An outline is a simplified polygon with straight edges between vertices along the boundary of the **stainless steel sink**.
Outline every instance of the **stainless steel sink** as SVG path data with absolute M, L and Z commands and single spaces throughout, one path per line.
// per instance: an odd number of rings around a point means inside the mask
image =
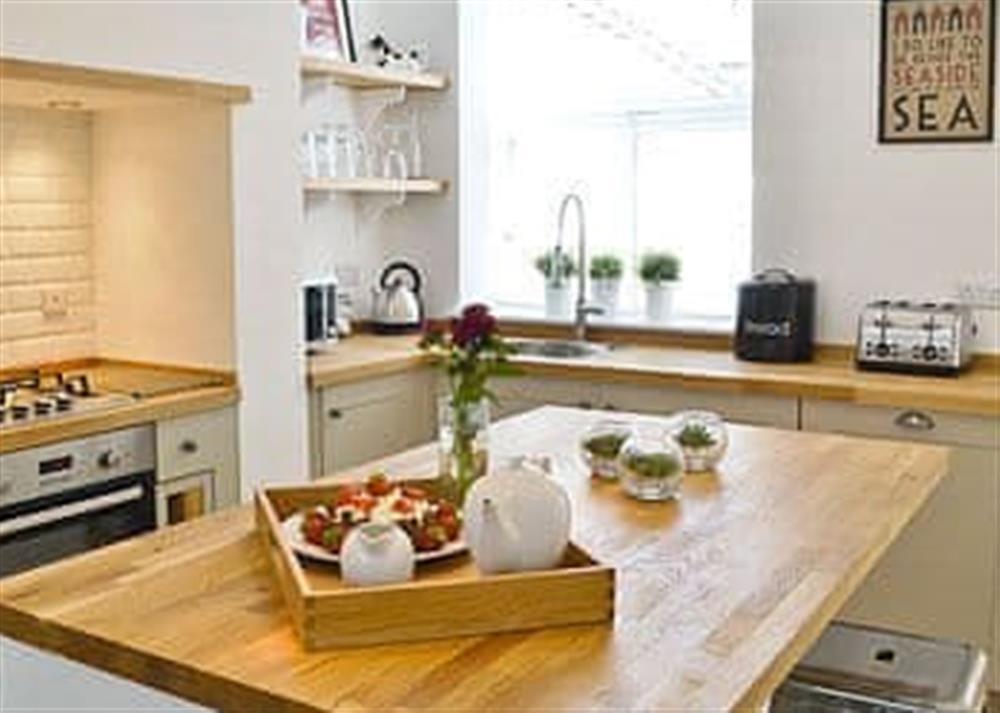
M 605 353 L 611 348 L 607 345 L 584 341 L 563 340 L 513 339 L 508 342 L 516 349 L 517 355 L 529 357 L 540 357 L 556 359 L 578 359 Z

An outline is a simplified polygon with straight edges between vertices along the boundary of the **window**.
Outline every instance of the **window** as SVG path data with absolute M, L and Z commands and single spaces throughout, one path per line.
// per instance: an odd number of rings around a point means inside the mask
M 589 255 L 612 253 L 623 259 L 625 270 L 617 313 L 623 321 L 642 319 L 642 286 L 636 274 L 639 257 L 648 250 L 674 251 L 682 261 L 682 279 L 673 303 L 677 320 L 733 317 L 736 284 L 750 271 L 751 151 L 750 116 L 750 9 L 748 0 L 552 0 L 544 2 L 492 1 L 462 2 L 462 199 L 463 297 L 487 299 L 503 314 L 542 315 L 545 282 L 533 266 L 534 259 L 555 244 L 558 205 L 569 190 L 584 198 Z M 576 258 L 576 224 L 571 217 L 562 244 Z

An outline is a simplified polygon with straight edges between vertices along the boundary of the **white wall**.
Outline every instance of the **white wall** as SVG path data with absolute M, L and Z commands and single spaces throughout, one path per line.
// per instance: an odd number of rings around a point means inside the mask
M 877 142 L 877 81 L 879 21 L 878 0 L 811 0 L 807 2 L 756 0 L 754 16 L 754 180 L 754 260 L 756 268 L 779 265 L 818 279 L 819 303 L 818 339 L 827 342 L 853 342 L 856 314 L 866 301 L 882 296 L 955 297 L 959 281 L 1000 282 L 998 263 L 998 144 L 880 146 Z M 998 350 L 997 312 L 983 312 L 981 347 Z
M 301 247 L 301 204 L 294 152 L 297 136 L 297 11 L 294 2 L 102 2 L 4 1 L 0 7 L 0 51 L 6 55 L 135 70 L 169 73 L 251 85 L 254 102 L 234 109 L 232 133 L 235 254 L 237 365 L 243 391 L 241 411 L 241 466 L 245 486 L 266 480 L 300 480 L 306 476 L 306 407 L 297 305 Z
M 94 256 L 98 356 L 142 361 L 230 369 L 235 368 L 234 301 L 234 261 L 229 106 L 215 102 L 194 102 L 182 105 L 133 108 L 96 112 L 94 120 Z

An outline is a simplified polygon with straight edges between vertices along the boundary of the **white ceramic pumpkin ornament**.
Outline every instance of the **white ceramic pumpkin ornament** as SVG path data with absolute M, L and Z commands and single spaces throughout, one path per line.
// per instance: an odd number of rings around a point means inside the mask
M 570 536 L 571 504 L 565 489 L 540 469 L 521 463 L 514 465 L 500 468 L 475 482 L 467 493 L 463 514 L 463 534 L 478 569 L 485 574 L 554 568 L 561 561 Z

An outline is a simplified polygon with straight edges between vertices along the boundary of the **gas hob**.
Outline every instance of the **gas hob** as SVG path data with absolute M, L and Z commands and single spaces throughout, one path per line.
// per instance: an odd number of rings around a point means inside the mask
M 135 399 L 128 394 L 95 391 L 92 387 L 92 381 L 85 373 L 69 376 L 59 373 L 42 376 L 35 372 L 26 376 L 0 381 L 0 429 L 37 422 L 54 420 L 73 414 L 94 412 L 132 403 Z

